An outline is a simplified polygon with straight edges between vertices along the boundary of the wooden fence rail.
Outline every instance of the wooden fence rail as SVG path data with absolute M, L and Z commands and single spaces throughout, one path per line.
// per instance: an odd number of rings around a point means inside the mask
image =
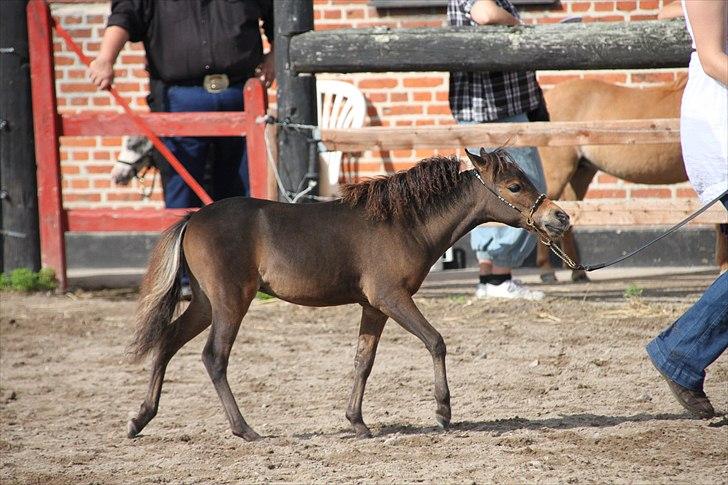
M 370 127 L 355 129 L 325 129 L 321 131 L 321 138 L 327 149 L 342 151 L 380 150 L 465 147 L 470 146 L 565 146 L 582 145 L 679 143 L 679 119 L 647 119 L 643 120 L 624 120 L 572 122 L 503 123 L 412 127 Z

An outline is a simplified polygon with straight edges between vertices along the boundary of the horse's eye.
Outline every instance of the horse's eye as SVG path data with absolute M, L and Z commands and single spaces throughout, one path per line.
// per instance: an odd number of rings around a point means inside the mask
M 512 184 L 507 187 L 509 191 L 513 192 L 514 193 L 519 192 L 521 189 L 521 185 L 516 183 Z

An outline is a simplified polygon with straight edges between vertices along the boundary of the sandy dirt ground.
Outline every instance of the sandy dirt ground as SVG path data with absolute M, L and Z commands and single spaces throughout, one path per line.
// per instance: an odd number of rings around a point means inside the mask
M 385 330 L 364 400 L 364 417 L 375 435 L 371 440 L 355 440 L 344 415 L 352 379 L 359 310 L 354 306 L 318 309 L 299 307 L 278 301 L 255 301 L 244 322 L 233 351 L 228 376 L 245 418 L 265 438 L 251 444 L 233 436 L 200 359 L 205 333 L 183 348 L 169 367 L 158 415 L 136 440 L 124 437 L 129 412 L 137 410 L 147 386 L 147 368 L 124 360 L 135 308 L 134 291 L 114 290 L 57 295 L 0 294 L 0 480 L 4 483 L 86 483 L 395 482 L 478 483 L 567 482 L 725 483 L 728 476 L 728 423 L 724 418 L 702 421 L 690 419 L 675 402 L 644 354 L 644 344 L 693 302 L 715 274 L 690 273 L 629 280 L 607 280 L 584 285 L 544 286 L 551 296 L 537 303 L 484 302 L 471 299 L 470 281 L 430 280 L 417 298 L 419 307 L 446 339 L 454 424 L 446 433 L 435 428 L 432 360 L 420 342 L 390 321 Z M 724 355 L 709 370 L 706 391 L 719 411 L 728 409 L 728 358 Z M 626 299 L 623 294 L 629 284 L 644 291 L 639 298 Z

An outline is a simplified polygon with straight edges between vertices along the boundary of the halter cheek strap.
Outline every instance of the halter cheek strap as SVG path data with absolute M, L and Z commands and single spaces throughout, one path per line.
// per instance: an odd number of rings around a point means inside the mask
M 545 194 L 541 193 L 531 207 L 525 223 L 534 230 L 539 236 L 542 243 L 550 248 L 551 251 L 572 269 L 584 269 L 576 263 L 563 251 L 559 245 L 553 243 L 550 238 L 537 227 L 533 219 L 533 215 L 540 205 L 546 198 Z M 522 214 L 522 210 L 512 204 L 504 198 L 495 190 L 486 184 L 477 170 L 473 169 L 472 171 L 481 184 L 498 198 L 502 202 L 518 212 Z

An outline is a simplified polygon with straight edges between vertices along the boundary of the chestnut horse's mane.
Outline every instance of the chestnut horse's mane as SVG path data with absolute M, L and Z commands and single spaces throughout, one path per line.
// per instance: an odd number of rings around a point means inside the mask
M 465 176 L 472 176 L 472 171 L 460 172 L 461 161 L 456 157 L 436 156 L 422 160 L 410 169 L 387 176 L 382 176 L 358 183 L 342 186 L 342 201 L 353 207 L 363 206 L 369 219 L 380 221 L 388 221 L 413 222 L 441 212 L 449 206 L 457 197 L 459 193 L 456 189 Z M 503 149 L 498 149 L 486 155 L 486 165 L 492 171 L 493 179 L 502 170 L 514 163 L 508 154 Z

